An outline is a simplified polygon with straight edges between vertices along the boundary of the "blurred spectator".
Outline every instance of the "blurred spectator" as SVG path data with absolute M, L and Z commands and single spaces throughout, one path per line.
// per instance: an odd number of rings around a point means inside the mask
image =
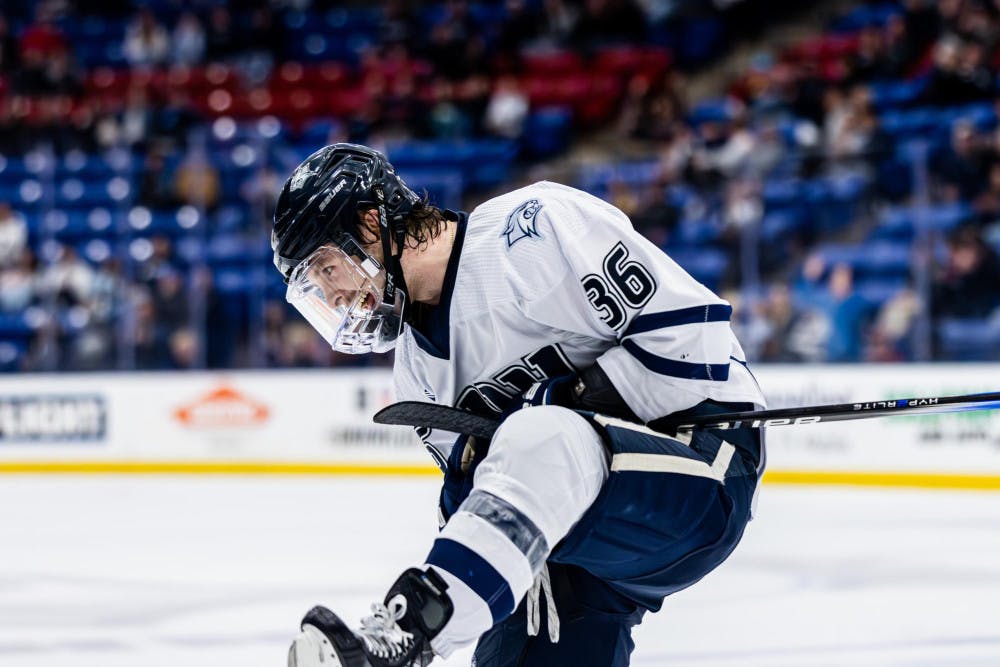
M 275 53 L 282 54 L 285 50 L 285 37 L 281 22 L 276 20 L 274 14 L 268 5 L 262 4 L 253 8 L 249 13 L 249 25 L 242 31 L 243 37 L 236 46 L 238 54 L 237 63 L 249 86 L 264 85 L 273 65 Z
M 173 64 L 190 67 L 202 63 L 206 50 L 206 37 L 204 27 L 196 14 L 191 11 L 185 11 L 180 16 L 174 28 L 171 39 L 171 59 Z
M 132 67 L 152 67 L 165 63 L 171 46 L 169 35 L 165 27 L 157 21 L 156 17 L 150 9 L 141 9 L 126 28 L 123 50 L 126 59 Z
M 947 254 L 944 264 L 939 269 L 933 283 L 931 310 L 934 317 L 986 317 L 1000 304 L 1000 259 L 995 251 L 986 244 L 977 230 L 971 227 L 961 227 L 948 240 Z
M 973 200 L 973 209 L 983 223 L 989 223 L 1000 219 L 1000 162 L 994 161 L 989 168 L 986 188 Z
M 419 23 L 414 13 L 414 3 L 407 0 L 387 0 L 383 4 L 383 8 L 379 32 L 385 44 L 390 45 L 404 45 L 408 51 L 412 51 L 417 45 L 420 31 Z
M 452 81 L 457 81 L 487 71 L 486 50 L 483 38 L 484 32 L 472 17 L 467 0 L 448 0 L 445 4 L 445 11 L 441 19 L 431 28 L 427 49 L 427 55 L 437 73 Z
M 44 298 L 53 300 L 58 305 L 68 307 L 88 304 L 93 286 L 94 273 L 90 266 L 79 257 L 75 249 L 71 246 L 62 246 L 59 251 L 56 260 L 43 269 L 40 282 L 40 287 Z
M 831 269 L 825 293 L 821 293 L 814 302 L 830 321 L 830 331 L 826 343 L 826 362 L 849 362 L 860 361 L 865 332 L 871 316 L 871 305 L 854 291 L 853 272 L 850 266 L 845 264 L 838 264 Z
M 33 56 L 38 56 L 43 62 L 56 53 L 68 51 L 69 45 L 64 33 L 54 24 L 54 12 L 50 3 L 40 2 L 35 7 L 35 22 L 24 29 L 21 34 L 19 44 L 21 58 L 27 60 Z
M 884 303 L 878 312 L 870 333 L 866 355 L 867 360 L 877 362 L 898 362 L 913 358 L 910 339 L 915 320 L 922 310 L 921 299 L 913 289 L 903 289 Z
M 934 55 L 934 64 L 924 96 L 925 102 L 938 105 L 955 105 L 988 99 L 995 93 L 995 78 L 987 63 L 987 53 L 982 44 L 969 41 L 963 42 L 952 36 L 943 39 L 936 44 Z
M 938 189 L 937 196 L 942 200 L 951 202 L 972 199 L 980 193 L 985 184 L 985 166 L 982 145 L 974 127 L 971 123 L 959 121 L 953 126 L 950 147 L 931 161 L 931 167 Z
M 546 32 L 546 24 L 545 17 L 537 6 L 531 5 L 524 0 L 505 0 L 506 18 L 500 26 L 494 42 L 494 48 L 501 70 L 512 71 L 521 71 L 521 56 L 524 49 Z
M 887 20 L 883 29 L 884 46 L 881 71 L 881 76 L 893 79 L 906 78 L 921 52 L 919 43 L 911 33 L 906 17 L 902 14 L 893 14 Z
M 814 310 L 796 308 L 790 291 L 786 285 L 778 283 L 772 286 L 762 310 L 769 324 L 770 334 L 762 345 L 760 360 L 772 362 L 815 362 L 822 361 L 826 353 L 825 342 L 829 336 L 830 324 L 826 318 L 818 316 Z
M 529 101 L 517 78 L 512 76 L 502 76 L 496 81 L 485 112 L 484 124 L 487 130 L 498 136 L 516 139 L 522 134 L 525 122 L 529 109 Z
M 165 156 L 160 150 L 153 150 L 147 154 L 145 164 L 141 176 L 137 199 L 139 203 L 154 209 L 167 208 L 178 204 L 173 185 L 173 176 L 168 170 Z
M 858 33 L 858 41 L 856 50 L 847 57 L 848 82 L 854 84 L 873 80 L 877 80 L 889 75 L 889 67 L 887 62 L 883 35 L 878 26 L 874 25 L 869 25 L 862 28 Z
M 646 20 L 641 7 L 632 0 L 585 0 L 582 4 L 582 10 L 569 36 L 572 44 L 578 48 L 591 49 L 604 44 L 613 43 L 640 43 L 645 39 Z
M 166 368 L 180 370 L 198 368 L 201 355 L 199 339 L 196 333 L 188 327 L 176 329 L 171 333 L 167 340 L 168 358 L 166 362 Z
M 4 269 L 19 261 L 26 248 L 28 236 L 26 223 L 22 216 L 15 213 L 7 202 L 0 201 L 0 269 Z
M 6 16 L 0 12 L 0 74 L 8 75 L 16 70 L 19 64 L 19 51 L 17 41 L 11 32 L 9 23 Z
M 0 270 L 0 312 L 11 313 L 21 313 L 37 300 L 40 292 L 38 266 L 37 260 L 31 249 L 24 249 L 12 264 Z
M 157 314 L 158 326 L 167 334 L 188 323 L 190 318 L 190 309 L 184 293 L 184 282 L 182 276 L 176 271 L 164 270 L 155 277 L 152 299 L 153 306 Z
M 236 49 L 237 43 L 233 30 L 232 16 L 228 8 L 223 5 L 217 5 L 210 11 L 208 24 L 206 30 L 206 57 L 210 62 L 225 61 L 233 55 Z
M 218 170 L 211 162 L 203 149 L 199 147 L 191 147 L 177 168 L 174 177 L 174 187 L 177 198 L 182 202 L 199 208 L 213 209 L 218 202 L 220 194 L 220 180 Z

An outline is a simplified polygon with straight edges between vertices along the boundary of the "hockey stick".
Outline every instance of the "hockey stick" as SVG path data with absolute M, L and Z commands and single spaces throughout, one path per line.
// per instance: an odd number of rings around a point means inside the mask
M 851 420 L 885 416 L 957 412 L 1000 408 L 1000 392 L 953 396 L 914 398 L 740 412 L 673 418 L 668 417 L 657 421 L 657 428 L 665 431 L 686 432 L 709 429 L 727 430 L 743 427 L 753 428 Z M 432 428 L 490 439 L 500 424 L 500 420 L 483 417 L 449 406 L 417 401 L 402 401 L 383 408 L 373 418 L 374 423 Z

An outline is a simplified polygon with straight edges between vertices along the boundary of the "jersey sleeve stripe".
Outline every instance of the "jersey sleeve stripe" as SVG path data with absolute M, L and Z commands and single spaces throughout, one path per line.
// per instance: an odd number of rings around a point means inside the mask
M 729 321 L 732 313 L 732 306 L 725 304 L 711 304 L 691 307 L 669 311 L 645 314 L 635 317 L 622 334 L 622 338 L 663 328 L 688 324 Z
M 706 380 L 723 382 L 729 379 L 729 364 L 716 364 L 685 362 L 666 358 L 655 355 L 645 350 L 631 340 L 622 341 L 622 347 L 648 369 L 661 375 L 685 379 L 698 380 Z

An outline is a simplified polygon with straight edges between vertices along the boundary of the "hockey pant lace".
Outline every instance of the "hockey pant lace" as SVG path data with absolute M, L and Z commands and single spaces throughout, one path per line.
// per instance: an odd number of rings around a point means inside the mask
M 552 643 L 557 643 L 559 639 L 560 622 L 554 599 L 549 571 L 544 562 L 527 595 L 527 632 L 529 636 L 537 636 L 540 628 L 540 597 L 544 593 L 547 616 L 547 623 L 549 638 Z

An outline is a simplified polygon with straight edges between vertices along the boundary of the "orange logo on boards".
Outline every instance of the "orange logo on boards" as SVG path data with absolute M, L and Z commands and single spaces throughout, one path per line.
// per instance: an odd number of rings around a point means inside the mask
M 176 419 L 186 426 L 216 428 L 243 427 L 259 425 L 266 421 L 269 416 L 269 410 L 267 406 L 250 398 L 233 388 L 223 385 L 185 406 L 179 408 L 173 413 Z

